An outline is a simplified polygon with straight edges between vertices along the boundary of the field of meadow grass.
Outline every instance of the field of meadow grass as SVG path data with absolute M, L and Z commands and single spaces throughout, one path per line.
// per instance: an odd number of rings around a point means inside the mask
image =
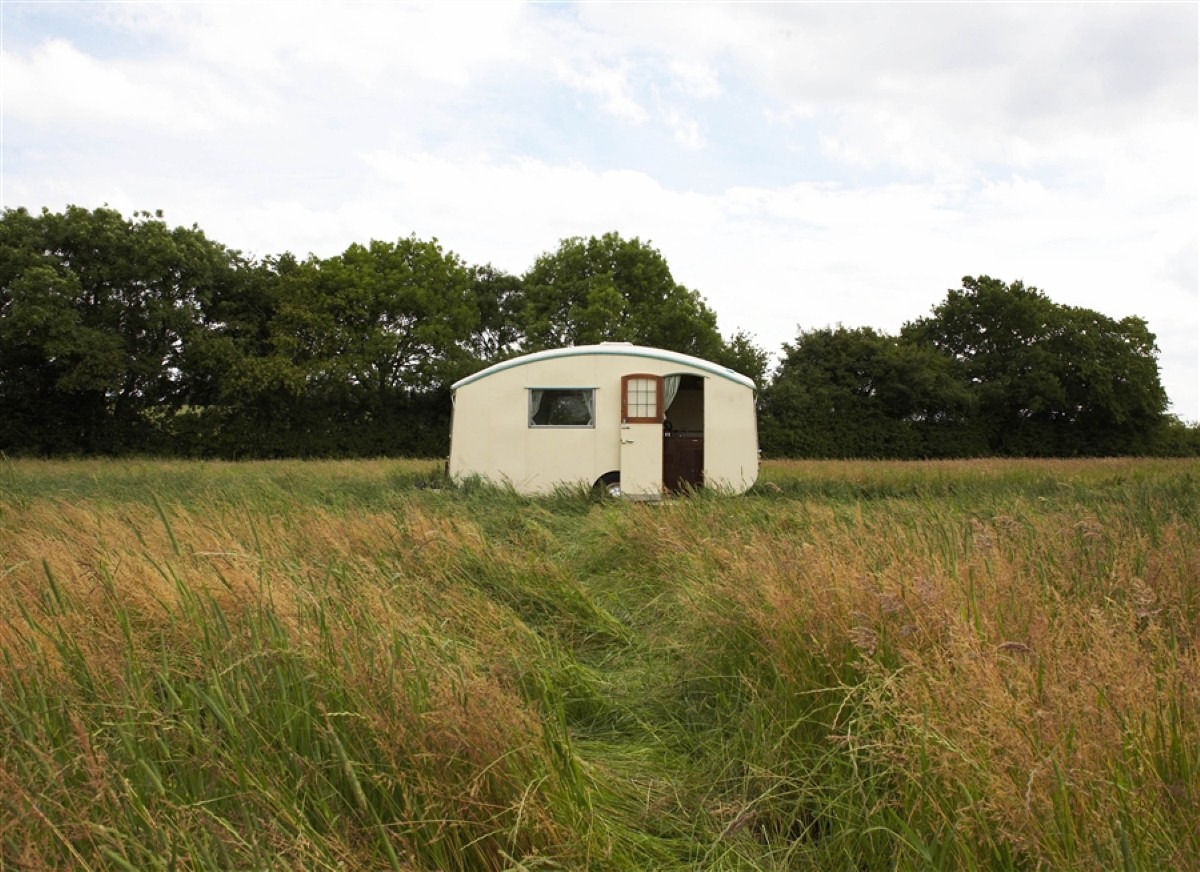
M 622 503 L 570 488 L 540 499 L 479 485 L 447 487 L 434 461 L 275 462 L 0 461 L 0 869 L 150 869 L 653 870 L 1200 869 L 1200 461 L 766 462 L 759 485 L 741 498 L 706 492 L 653 504 Z

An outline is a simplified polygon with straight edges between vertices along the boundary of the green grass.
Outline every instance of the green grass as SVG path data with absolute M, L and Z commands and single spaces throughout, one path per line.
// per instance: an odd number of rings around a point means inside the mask
M 1200 550 L 1197 461 L 770 463 L 750 495 L 704 494 L 652 505 L 603 500 L 571 488 L 539 500 L 484 486 L 447 487 L 435 462 L 4 462 L 0 483 L 0 868 L 158 869 L 246 868 L 855 870 L 1196 868 L 1200 851 Z

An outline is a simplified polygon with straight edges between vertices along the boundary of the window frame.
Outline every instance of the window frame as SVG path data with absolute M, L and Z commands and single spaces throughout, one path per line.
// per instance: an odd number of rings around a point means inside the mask
M 527 429 L 534 430 L 574 430 L 595 429 L 596 423 L 596 396 L 597 388 L 593 386 L 528 386 L 526 390 L 527 396 Z M 590 401 L 584 400 L 589 409 L 590 415 L 590 421 L 586 424 L 542 424 L 534 422 L 534 416 L 537 410 L 533 409 L 533 399 L 535 391 L 561 393 L 590 394 Z
M 621 419 L 623 423 L 632 424 L 661 424 L 665 418 L 665 411 L 663 407 L 663 377 L 652 373 L 633 373 L 621 376 Z M 628 398 L 629 382 L 635 379 L 649 379 L 654 381 L 655 387 L 656 417 L 630 417 L 628 411 Z

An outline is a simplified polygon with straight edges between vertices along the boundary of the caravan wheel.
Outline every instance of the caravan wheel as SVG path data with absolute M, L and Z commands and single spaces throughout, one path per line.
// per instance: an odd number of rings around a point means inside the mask
M 612 471 L 605 474 L 598 479 L 593 487 L 604 496 L 612 498 L 618 498 L 621 496 L 620 473 L 616 471 Z

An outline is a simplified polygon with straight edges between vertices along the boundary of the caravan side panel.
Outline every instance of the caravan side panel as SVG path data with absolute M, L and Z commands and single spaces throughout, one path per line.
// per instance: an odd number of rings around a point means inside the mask
M 705 482 L 707 486 L 725 489 L 740 493 L 750 488 L 757 479 L 759 465 L 756 415 L 754 390 L 721 378 L 708 378 L 705 387 Z
M 561 484 L 591 485 L 599 476 L 618 467 L 619 429 L 619 391 L 608 371 L 614 367 L 613 357 L 580 356 L 536 362 L 504 369 L 463 386 L 456 392 L 450 473 L 455 479 L 477 474 L 497 483 L 508 483 L 521 493 L 548 493 Z M 585 388 L 594 391 L 593 427 L 576 428 L 547 427 L 534 429 L 529 426 L 530 390 Z

